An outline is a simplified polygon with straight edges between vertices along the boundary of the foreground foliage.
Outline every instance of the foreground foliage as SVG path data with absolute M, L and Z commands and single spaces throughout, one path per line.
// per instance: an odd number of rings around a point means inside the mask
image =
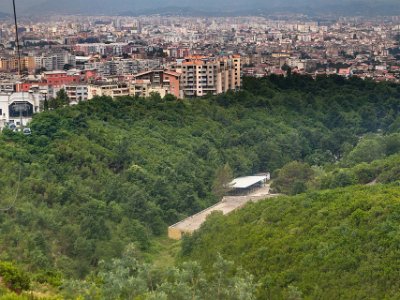
M 69 281 L 63 287 L 63 293 L 66 299 L 74 299 L 78 297 L 85 299 L 155 299 L 166 300 L 207 299 L 214 300 L 221 299 L 232 300 L 253 300 L 255 293 L 255 286 L 252 280 L 252 276 L 241 270 L 234 268 L 233 263 L 225 260 L 221 256 L 217 257 L 216 261 L 212 267 L 214 271 L 211 276 L 206 276 L 199 265 L 194 262 L 183 263 L 181 267 L 176 267 L 160 270 L 139 262 L 136 258 L 135 249 L 130 244 L 121 259 L 114 259 L 109 263 L 101 262 L 98 272 L 89 277 L 86 281 Z
M 20 269 L 16 267 L 16 266 L 9 262 L 0 262 L 0 274 L 1 282 L 7 286 L 9 288 L 15 291 L 29 290 L 30 286 L 30 279 L 28 275 Z
M 218 258 L 219 253 L 254 275 L 255 281 L 259 284 L 258 299 L 288 299 L 287 294 L 295 288 L 304 299 L 397 299 L 400 286 L 398 279 L 400 275 L 399 246 L 400 188 L 397 184 L 387 186 L 356 187 L 304 194 L 294 197 L 281 197 L 250 205 L 228 217 L 217 214 L 212 215 L 199 231 L 184 240 L 182 254 L 186 260 L 197 260 L 203 268 L 212 272 L 212 265 Z

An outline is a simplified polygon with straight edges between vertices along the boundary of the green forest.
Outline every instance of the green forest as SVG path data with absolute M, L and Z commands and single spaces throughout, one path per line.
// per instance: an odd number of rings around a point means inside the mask
M 256 296 L 260 299 L 398 299 L 400 288 L 399 281 L 400 263 L 398 258 L 400 254 L 399 242 L 400 188 L 398 184 L 368 187 L 358 186 L 319 192 L 311 192 L 292 197 L 281 197 L 249 205 L 242 210 L 225 217 L 220 214 L 213 214 L 199 232 L 195 232 L 193 236 L 185 239 L 182 246 L 182 253 L 185 259 L 198 261 L 205 271 L 212 273 L 212 265 L 220 255 L 226 259 L 231 260 L 254 276 L 254 282 L 258 282 Z
M 162 99 L 157 93 L 148 97 L 98 98 L 72 106 L 63 106 L 65 99 L 50 100 L 48 105 L 51 109 L 36 115 L 30 125 L 32 135 L 4 130 L 0 136 L 0 155 L 2 196 L 0 200 L 0 299 L 281 299 L 395 299 L 399 296 L 397 279 L 400 274 L 398 246 L 400 157 L 400 85 L 334 76 L 312 78 L 304 76 L 292 75 L 287 77 L 243 78 L 243 90 L 182 101 L 169 95 Z M 220 173 L 228 167 L 234 177 L 264 172 L 272 172 L 272 189 L 287 195 L 249 206 L 227 217 L 213 215 L 198 232 L 176 245 L 164 240 L 168 226 L 219 201 L 221 195 L 214 189 Z M 163 257 L 163 248 L 174 247 L 169 261 Z

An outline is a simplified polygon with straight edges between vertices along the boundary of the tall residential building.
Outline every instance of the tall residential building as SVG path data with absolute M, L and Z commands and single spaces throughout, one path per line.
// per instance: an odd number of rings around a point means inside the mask
M 36 69 L 40 69 L 42 68 L 48 71 L 58 70 L 62 70 L 63 69 L 65 65 L 69 65 L 73 67 L 76 65 L 76 61 L 75 56 L 67 52 L 60 52 L 58 53 L 46 54 L 44 53 L 39 56 L 36 56 L 33 58 L 35 62 Z
M 181 98 L 187 98 L 199 96 L 203 96 L 209 94 L 217 94 L 225 92 L 229 90 L 238 90 L 241 86 L 241 72 L 240 55 L 232 55 L 230 56 L 215 57 L 195 56 L 187 57 L 176 66 L 176 71 L 182 73 L 181 80 Z
M 88 100 L 88 85 L 86 84 L 68 84 L 63 86 L 64 89 L 69 99 L 70 103 L 77 103 L 79 102 Z
M 161 61 L 158 59 L 126 59 L 116 58 L 108 61 L 104 61 L 90 62 L 85 65 L 85 70 L 96 70 L 98 75 L 107 77 L 108 76 L 117 76 L 137 74 L 137 73 L 150 70 L 157 69 L 161 68 Z
M 11 58 L 0 58 L 0 71 L 7 72 L 13 72 L 18 70 L 18 59 L 13 57 L 9 57 Z M 29 56 L 24 56 L 26 57 L 21 57 L 20 61 L 20 65 L 21 71 L 25 71 L 32 72 L 35 70 L 35 66 L 36 66 L 34 58 Z
M 129 45 L 126 43 L 93 43 L 87 44 L 77 44 L 74 46 L 74 50 L 78 52 L 82 52 L 86 55 L 94 54 L 107 55 L 117 55 L 115 56 L 121 55 L 126 51 L 128 51 Z

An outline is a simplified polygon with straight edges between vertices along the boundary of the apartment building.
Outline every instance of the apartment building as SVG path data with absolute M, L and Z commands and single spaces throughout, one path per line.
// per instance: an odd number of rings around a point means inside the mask
M 2 57 L 4 58 L 0 58 L 0 71 L 5 72 L 13 72 L 18 70 L 18 59 L 13 57 L 7 58 Z M 33 57 L 25 56 L 27 57 L 21 57 L 20 61 L 20 65 L 21 71 L 25 71 L 32 72 L 34 71 L 36 66 L 35 61 Z
M 146 93 L 141 93 L 141 95 L 147 96 L 152 91 L 159 92 L 162 97 L 167 94 L 171 94 L 178 98 L 180 97 L 180 78 L 181 74 L 172 71 L 164 70 L 151 70 L 153 71 L 148 71 L 137 74 L 133 76 L 136 85 L 140 82 L 144 83 L 148 82 L 151 87 L 146 87 Z
M 80 73 L 72 72 L 74 71 L 49 71 L 43 73 L 43 78 L 46 83 L 51 86 L 61 86 L 65 84 L 76 83 L 80 82 L 81 81 L 81 77 Z
M 70 101 L 70 103 L 77 103 L 81 101 L 85 101 L 88 100 L 88 85 L 84 84 L 68 84 L 63 87 Z
M 241 72 L 240 55 L 234 55 L 230 56 L 215 57 L 195 56 L 191 56 L 177 63 L 176 72 L 181 73 L 180 98 L 187 98 L 199 96 L 203 96 L 209 94 L 217 94 L 225 92 L 229 90 L 236 90 L 240 88 L 241 84 Z
M 157 93 L 163 98 L 168 94 L 170 94 L 170 91 L 168 87 L 159 85 L 153 85 L 150 80 L 146 79 L 144 80 L 135 80 L 130 86 L 130 92 L 132 96 L 149 97 L 153 93 Z
M 81 52 L 85 54 L 86 55 L 94 54 L 107 55 L 113 55 L 117 56 L 121 55 L 125 52 L 129 52 L 129 45 L 126 43 L 108 43 L 110 44 L 102 43 L 91 43 L 86 44 L 79 44 L 75 45 L 74 50 L 77 52 Z
M 157 59 L 124 59 L 116 58 L 111 60 L 107 61 L 90 62 L 85 65 L 85 70 L 96 70 L 98 75 L 107 77 L 110 76 L 116 76 L 129 75 L 136 74 L 140 72 L 160 68 L 162 63 Z
M 48 71 L 59 70 L 65 69 L 64 68 L 64 66 L 67 65 L 74 67 L 76 66 L 76 60 L 75 55 L 73 55 L 68 52 L 60 52 L 58 53 L 44 53 L 38 56 L 34 56 L 33 58 L 35 62 L 35 67 L 37 70 L 44 69 Z
M 87 99 L 89 100 L 97 96 L 106 96 L 113 97 L 130 96 L 131 94 L 130 84 L 125 82 L 99 82 L 88 85 L 88 92 Z

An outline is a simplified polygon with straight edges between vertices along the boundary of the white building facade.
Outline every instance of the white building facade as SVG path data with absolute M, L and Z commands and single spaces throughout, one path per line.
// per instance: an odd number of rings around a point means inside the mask
M 0 129 L 3 129 L 10 124 L 14 124 L 18 127 L 23 126 L 27 126 L 30 121 L 31 121 L 34 114 L 40 112 L 41 108 L 41 103 L 43 100 L 43 96 L 38 93 L 24 93 L 20 92 L 18 93 L 0 93 Z

